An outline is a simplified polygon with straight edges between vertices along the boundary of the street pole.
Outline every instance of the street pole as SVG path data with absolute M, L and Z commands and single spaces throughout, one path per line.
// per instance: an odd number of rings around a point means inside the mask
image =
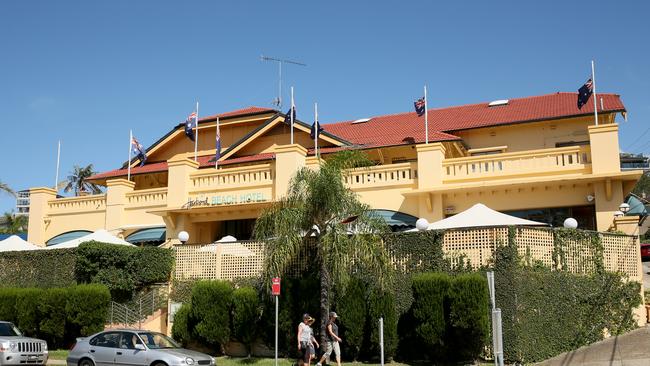
M 275 366 L 278 366 L 278 325 L 279 305 L 279 296 L 275 296 Z
M 380 317 L 379 322 L 379 326 L 380 330 L 379 334 L 380 340 L 380 366 L 384 366 L 384 324 L 383 317 Z

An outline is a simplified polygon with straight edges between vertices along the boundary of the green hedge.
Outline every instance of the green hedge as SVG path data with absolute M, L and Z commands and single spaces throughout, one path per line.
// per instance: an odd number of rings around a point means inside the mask
M 230 283 L 216 280 L 218 281 L 200 281 L 196 283 L 192 291 L 191 304 L 191 317 L 194 321 L 194 326 L 193 333 L 206 343 L 210 345 L 219 345 L 223 347 L 230 338 L 229 316 L 233 289 Z
M 107 315 L 110 302 L 110 293 L 104 285 L 91 284 L 93 285 L 81 285 L 62 288 L 39 289 L 35 288 L 0 288 L 0 317 L 5 320 L 14 322 L 25 335 L 45 339 L 52 348 L 67 346 L 77 337 L 90 335 L 103 329 Z
M 248 354 L 250 355 L 252 344 L 258 334 L 257 329 L 257 325 L 260 314 L 260 303 L 257 291 L 252 287 L 246 286 L 234 290 L 232 294 L 232 334 L 234 338 L 242 342 L 247 348 Z
M 344 293 L 337 302 L 338 313 L 346 314 L 339 319 L 341 334 L 345 334 L 345 341 L 340 345 L 343 349 L 344 354 L 353 360 L 357 360 L 363 345 L 367 310 L 366 291 L 366 287 L 360 279 L 352 278 Z
M 180 342 L 184 345 L 186 345 L 191 341 L 192 337 L 191 328 L 192 328 L 191 321 L 190 317 L 192 313 L 191 304 L 187 303 L 182 305 L 180 309 L 175 313 L 173 321 L 172 330 L 171 334 L 174 339 Z
M 93 242 L 81 244 L 78 248 L 14 252 L 0 252 L 0 287 L 33 287 L 40 288 L 65 287 L 78 284 L 99 283 L 107 286 L 116 300 L 127 300 L 135 290 L 154 283 L 169 281 L 174 259 L 172 250 L 155 247 L 135 247 Z
M 8 252 L 0 252 L 0 287 L 37 287 L 42 288 L 71 286 L 76 284 L 75 271 L 76 258 L 75 249 L 60 249 L 56 250 L 43 250 Z

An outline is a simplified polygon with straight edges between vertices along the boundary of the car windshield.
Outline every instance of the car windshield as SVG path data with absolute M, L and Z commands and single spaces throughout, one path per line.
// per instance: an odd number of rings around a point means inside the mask
M 21 332 L 11 323 L 0 323 L 0 336 L 22 336 Z
M 172 339 L 160 333 L 150 332 L 138 332 L 139 335 L 148 348 L 153 349 L 159 349 L 180 348 L 180 346 Z

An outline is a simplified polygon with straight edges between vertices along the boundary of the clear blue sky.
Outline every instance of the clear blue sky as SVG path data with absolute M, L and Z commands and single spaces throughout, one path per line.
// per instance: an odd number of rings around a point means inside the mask
M 116 168 L 126 159 L 129 128 L 146 147 L 187 116 L 198 98 L 203 116 L 251 105 L 268 106 L 277 93 L 277 65 L 260 61 L 260 54 L 300 60 L 308 67 L 285 67 L 285 86 L 295 85 L 299 119 L 311 120 L 313 101 L 317 101 L 322 122 L 336 121 L 411 110 L 413 100 L 421 95 L 422 85 L 428 83 L 430 108 L 565 91 L 575 91 L 589 76 L 591 58 L 596 60 L 597 91 L 620 93 L 629 113 L 629 122 L 621 124 L 621 146 L 623 150 L 650 152 L 650 6 L 648 1 L 477 1 L 473 2 L 405 1 L 257 1 L 41 1 L 7 0 L 0 2 L 0 106 L 2 165 L 0 180 L 17 189 L 54 184 L 57 139 L 62 139 L 61 173 L 64 177 L 74 165 L 93 164 L 98 172 Z M 0 213 L 13 208 L 15 201 L 4 195 L 0 199 Z

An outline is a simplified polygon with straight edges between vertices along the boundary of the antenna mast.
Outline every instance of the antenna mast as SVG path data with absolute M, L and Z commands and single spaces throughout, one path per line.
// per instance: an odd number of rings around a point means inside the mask
M 270 57 L 262 55 L 261 57 L 261 61 L 270 61 L 278 63 L 279 71 L 278 97 L 274 100 L 272 104 L 276 105 L 280 110 L 282 107 L 282 67 L 283 63 L 296 65 L 303 66 L 307 66 L 306 64 L 295 61 Z

